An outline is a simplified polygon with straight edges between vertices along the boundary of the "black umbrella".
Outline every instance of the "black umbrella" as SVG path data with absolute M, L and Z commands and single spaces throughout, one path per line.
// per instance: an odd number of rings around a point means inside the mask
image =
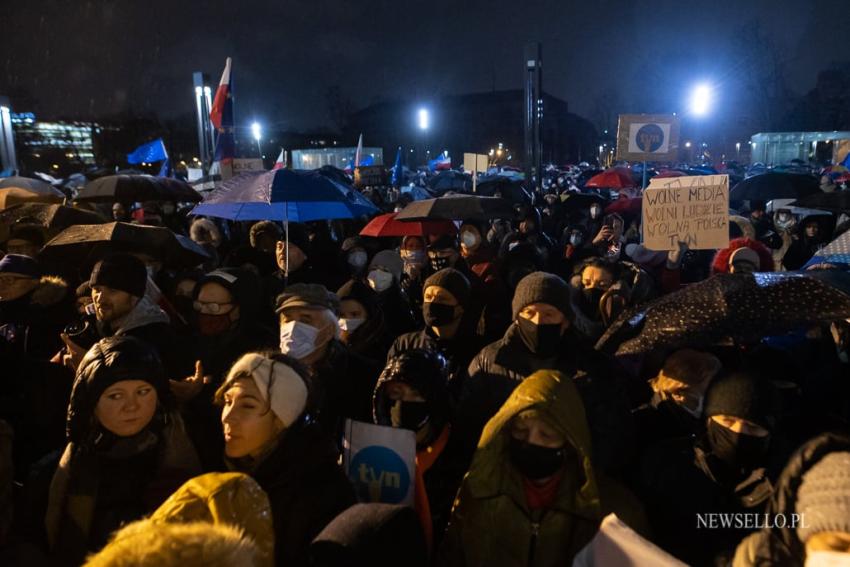
M 93 264 L 107 254 L 114 252 L 144 253 L 163 262 L 167 266 L 180 269 L 194 267 L 209 259 L 209 255 L 199 245 L 188 239 L 180 239 L 168 228 L 133 224 L 120 222 L 113 222 L 108 224 L 90 225 L 75 225 L 67 228 L 46 244 L 39 255 L 39 259 L 47 263 L 84 266 Z
M 22 223 L 36 225 L 44 229 L 45 233 L 51 236 L 70 226 L 80 224 L 99 224 L 107 221 L 96 212 L 56 204 L 34 203 L 24 203 L 14 205 L 0 212 L 0 223 L 5 224 Z
M 476 195 L 487 196 L 500 196 L 507 199 L 513 203 L 520 204 L 530 204 L 532 199 L 523 186 L 523 182 L 511 179 L 507 177 L 495 175 L 491 176 L 480 177 L 477 182 L 476 191 Z
M 817 279 L 793 273 L 758 273 L 753 275 L 737 274 L 720 274 L 625 312 L 609 328 L 596 345 L 597 349 L 618 355 L 629 355 L 646 353 L 659 348 L 673 349 L 689 346 L 708 346 L 725 340 L 756 341 L 767 335 L 782 333 L 801 326 L 842 319 L 850 318 L 850 296 Z
M 402 221 L 406 220 L 411 221 L 432 219 L 455 220 L 488 220 L 496 218 L 513 218 L 514 212 L 510 202 L 502 198 L 467 195 L 452 195 L 443 197 L 412 202 L 396 215 L 396 220 Z
M 76 200 L 81 201 L 108 202 L 136 202 L 153 201 L 198 202 L 202 200 L 202 196 L 187 183 L 177 179 L 144 175 L 113 175 L 99 178 L 86 184 L 79 193 Z
M 850 191 L 843 190 L 826 193 L 821 192 L 805 196 L 792 203 L 791 206 L 824 210 L 838 212 L 850 211 Z
M 441 195 L 449 191 L 462 192 L 470 192 L 472 187 L 472 181 L 471 176 L 457 171 L 442 171 L 426 181 L 426 185 L 434 194 Z
M 609 204 L 609 200 L 596 193 L 581 193 L 573 191 L 569 191 L 561 194 L 561 200 L 565 209 L 569 210 L 588 209 L 592 204 L 597 203 L 603 208 Z
M 731 189 L 729 198 L 733 201 L 756 200 L 768 201 L 774 199 L 795 199 L 817 194 L 821 192 L 818 181 L 813 176 L 791 173 L 779 173 L 771 172 L 750 177 L 738 183 Z

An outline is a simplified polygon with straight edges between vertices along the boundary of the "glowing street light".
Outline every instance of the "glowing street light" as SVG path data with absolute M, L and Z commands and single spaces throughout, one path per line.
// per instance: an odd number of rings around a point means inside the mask
M 253 138 L 256 140 L 258 148 L 259 157 L 262 159 L 262 151 L 261 146 L 262 130 L 261 125 L 256 121 L 251 124 L 251 130 Z
M 429 111 L 423 107 L 418 110 L 418 125 L 421 130 L 427 130 L 430 125 L 430 118 Z
M 708 114 L 711 106 L 713 95 L 711 87 L 707 84 L 699 84 L 692 90 L 690 101 L 690 108 L 692 113 L 697 116 L 703 116 Z

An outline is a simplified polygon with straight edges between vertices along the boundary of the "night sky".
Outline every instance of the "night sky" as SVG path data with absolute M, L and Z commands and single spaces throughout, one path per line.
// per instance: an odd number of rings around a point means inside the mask
M 326 101 L 327 88 L 338 84 L 357 109 L 379 99 L 410 98 L 425 101 L 436 95 L 522 87 L 522 46 L 533 39 L 543 42 L 544 89 L 568 101 L 572 110 L 594 121 L 600 99 L 613 100 L 619 112 L 671 112 L 683 105 L 686 90 L 697 80 L 710 80 L 719 86 L 721 105 L 741 105 L 747 96 L 740 85 L 741 75 L 753 71 L 740 63 L 755 21 L 785 57 L 788 85 L 796 95 L 814 88 L 817 72 L 843 56 L 841 21 L 846 18 L 846 0 L 709 0 L 700 2 L 632 0 L 419 1 L 381 0 L 240 1 L 122 0 L 4 0 L 0 6 L 0 94 L 27 91 L 34 97 L 42 114 L 75 117 L 103 116 L 131 109 L 166 118 L 193 111 L 191 71 L 204 70 L 217 83 L 227 55 L 234 57 L 237 123 L 255 119 L 284 128 L 309 128 L 331 124 Z

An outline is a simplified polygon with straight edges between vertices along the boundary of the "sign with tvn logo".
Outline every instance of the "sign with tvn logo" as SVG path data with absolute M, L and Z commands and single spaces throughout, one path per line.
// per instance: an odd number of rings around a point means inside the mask
M 355 421 L 348 419 L 345 425 L 343 464 L 347 474 L 354 487 L 359 501 L 409 505 L 413 504 L 415 480 L 415 454 L 416 448 L 415 433 L 409 430 L 389 427 Z
M 672 115 L 623 115 L 619 116 L 617 144 L 617 159 L 631 161 L 670 162 L 678 161 L 679 139 L 679 119 Z

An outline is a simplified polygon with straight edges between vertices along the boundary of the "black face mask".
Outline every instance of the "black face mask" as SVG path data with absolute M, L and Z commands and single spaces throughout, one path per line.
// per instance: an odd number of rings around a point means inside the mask
M 671 400 L 661 400 L 655 404 L 655 408 L 660 414 L 665 416 L 673 423 L 684 433 L 691 434 L 698 431 L 700 423 L 700 419 L 694 417 L 680 405 Z
M 509 443 L 509 455 L 511 463 L 525 477 L 532 480 L 538 480 L 553 476 L 565 465 L 568 451 L 566 447 L 556 448 L 548 448 L 522 441 L 511 437 Z
M 546 358 L 556 354 L 560 345 L 562 336 L 560 324 L 544 324 L 538 325 L 523 317 L 518 317 L 518 323 L 519 333 L 522 340 L 526 347 L 532 352 L 542 357 Z
M 600 318 L 599 302 L 606 291 L 596 288 L 582 288 L 582 312 L 589 317 L 596 319 Z
M 445 304 L 430 302 L 425 302 L 423 305 L 423 316 L 427 325 L 433 327 L 441 327 L 451 324 L 455 319 L 455 307 Z
M 431 266 L 434 271 L 438 271 L 445 268 L 451 267 L 450 257 L 431 257 L 430 260 Z
M 430 417 L 427 402 L 421 401 L 401 401 L 400 416 L 400 421 L 397 423 L 393 422 L 393 426 L 411 430 L 416 432 L 428 423 Z
M 769 436 L 760 437 L 734 432 L 710 419 L 706 430 L 708 440 L 712 453 L 727 464 L 744 468 L 753 469 L 761 464 L 766 454 L 770 440 Z

